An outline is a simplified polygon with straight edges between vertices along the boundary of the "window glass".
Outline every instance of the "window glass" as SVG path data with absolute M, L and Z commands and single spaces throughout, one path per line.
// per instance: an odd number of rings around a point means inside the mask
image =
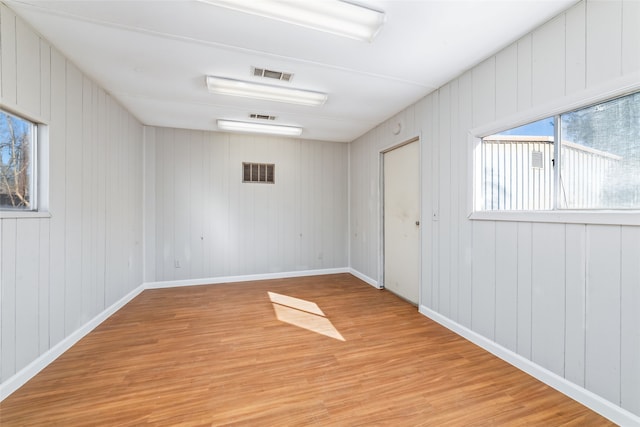
M 554 151 L 554 118 L 550 117 L 515 128 L 482 138 L 481 147 L 482 166 L 481 171 L 481 201 L 480 205 L 482 210 L 547 210 L 552 208 L 554 181 L 553 165 Z
M 640 92 L 634 94 L 561 115 L 561 130 L 562 130 L 559 207 L 571 209 L 640 209 Z
M 34 184 L 35 180 L 34 171 L 36 131 L 36 125 L 32 122 L 0 110 L 0 209 L 35 210 Z

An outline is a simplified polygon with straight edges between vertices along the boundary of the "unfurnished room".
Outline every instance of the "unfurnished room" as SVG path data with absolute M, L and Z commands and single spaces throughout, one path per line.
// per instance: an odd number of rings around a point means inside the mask
M 5 426 L 223 426 L 518 426 L 640 426 L 640 0 L 1 0 L 0 5 L 0 425 Z

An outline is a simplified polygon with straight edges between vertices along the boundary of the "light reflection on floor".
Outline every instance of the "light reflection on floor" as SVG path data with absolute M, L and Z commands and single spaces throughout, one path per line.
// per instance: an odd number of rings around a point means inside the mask
M 317 304 L 312 302 L 272 292 L 268 292 L 271 301 L 276 315 L 277 319 L 283 322 L 326 336 L 342 341 L 346 341 L 324 314 Z

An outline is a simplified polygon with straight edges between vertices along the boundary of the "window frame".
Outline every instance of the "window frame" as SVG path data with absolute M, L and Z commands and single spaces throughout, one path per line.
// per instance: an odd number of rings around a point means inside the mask
M 31 201 L 32 207 L 28 209 L 22 209 L 7 207 L 0 207 L 0 219 L 39 218 L 50 218 L 49 205 L 49 126 L 44 120 L 15 107 L 4 104 L 0 102 L 0 110 L 5 113 L 10 114 L 33 124 L 34 133 L 32 142 L 33 146 L 31 150 Z
M 615 225 L 640 225 L 640 209 L 557 209 L 557 202 L 560 167 L 554 167 L 554 192 L 551 210 L 529 210 L 525 211 L 505 210 L 482 210 L 480 194 L 482 181 L 481 176 L 481 146 L 483 137 L 550 117 L 554 117 L 631 94 L 640 91 L 640 83 L 630 75 L 609 82 L 602 86 L 558 99 L 519 113 L 514 114 L 489 124 L 471 129 L 468 133 L 468 162 L 470 173 L 468 179 L 468 218 L 472 220 L 590 224 Z M 554 131 L 554 155 L 558 166 L 560 162 L 560 124 L 556 123 Z

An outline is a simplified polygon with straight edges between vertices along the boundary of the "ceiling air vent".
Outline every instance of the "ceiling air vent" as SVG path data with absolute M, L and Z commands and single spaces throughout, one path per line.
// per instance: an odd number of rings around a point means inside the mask
M 252 113 L 248 116 L 253 119 L 268 120 L 275 120 L 276 118 L 276 116 L 262 114 L 258 114 Z
M 288 73 L 260 68 L 252 67 L 253 73 L 254 76 L 268 78 L 283 81 L 290 82 L 293 76 L 293 73 Z

